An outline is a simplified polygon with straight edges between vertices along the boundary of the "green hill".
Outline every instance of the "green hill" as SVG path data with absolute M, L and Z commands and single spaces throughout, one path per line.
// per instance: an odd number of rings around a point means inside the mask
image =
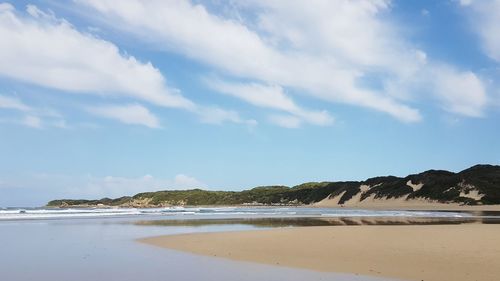
M 371 178 L 363 181 L 329 182 L 310 182 L 292 187 L 282 186 L 264 186 L 242 191 L 210 191 L 198 189 L 186 190 L 170 190 L 140 193 L 130 197 L 122 197 L 114 199 L 106 198 L 95 200 L 83 200 L 63 199 L 50 201 L 46 206 L 53 207 L 66 207 L 111 206 L 134 207 L 157 207 L 177 205 L 187 205 L 191 206 L 204 205 L 302 205 L 315 203 L 327 198 L 339 198 L 338 205 L 343 204 L 356 196 L 362 201 L 368 198 L 383 199 L 397 198 L 412 199 L 425 199 L 443 203 L 458 203 L 466 205 L 491 204 L 500 204 L 500 166 L 488 165 L 477 165 L 458 173 L 438 170 L 431 170 L 418 174 L 410 175 L 405 178 L 389 176 Z

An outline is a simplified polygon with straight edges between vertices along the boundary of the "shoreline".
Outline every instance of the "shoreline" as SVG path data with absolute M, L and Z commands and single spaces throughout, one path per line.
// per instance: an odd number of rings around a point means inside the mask
M 229 232 L 186 234 L 145 238 L 138 241 L 150 245 L 202 255 L 235 260 L 306 269 L 317 271 L 349 273 L 381 277 L 399 278 L 405 280 L 423 280 L 430 281 L 453 280 L 462 281 L 479 280 L 490 281 L 497 280 L 500 275 L 500 225 L 484 224 L 463 224 L 461 225 L 409 225 L 387 226 L 376 225 L 348 226 L 322 226 L 282 228 L 267 230 L 256 230 L 240 232 Z
M 306 205 L 183 205 L 161 206 L 140 206 L 120 206 L 102 205 L 104 206 L 91 205 L 57 206 L 44 206 L 39 208 L 56 209 L 69 209 L 67 208 L 82 209 L 96 208 L 103 209 L 120 209 L 135 208 L 139 209 L 160 208 L 173 208 L 177 207 L 190 208 L 243 208 L 274 208 L 285 207 L 308 208 L 348 209 L 357 210 L 390 210 L 425 211 L 425 210 L 432 211 L 500 211 L 500 204 L 490 205 L 462 205 L 454 203 L 449 203 L 419 202 L 406 204 L 398 202 L 397 204 L 390 202 L 386 202 L 382 200 L 368 204 L 346 205 L 347 206 L 337 205 L 329 202 L 329 199 L 312 204 Z

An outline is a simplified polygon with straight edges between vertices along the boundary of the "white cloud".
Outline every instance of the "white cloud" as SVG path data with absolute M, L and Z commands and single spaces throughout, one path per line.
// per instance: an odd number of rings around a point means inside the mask
M 325 111 L 311 111 L 301 108 L 289 97 L 284 93 L 283 88 L 277 85 L 265 85 L 254 83 L 249 83 L 245 84 L 239 83 L 232 83 L 226 82 L 216 79 L 211 79 L 206 81 L 209 85 L 209 86 L 218 91 L 238 98 L 256 106 L 280 110 L 285 111 L 298 117 L 303 120 L 312 124 L 319 125 L 329 125 L 333 123 L 333 118 Z
M 440 67 L 435 70 L 433 74 L 435 78 L 435 87 L 437 96 L 441 98 L 446 106 L 445 110 L 462 115 L 472 117 L 479 117 L 483 116 L 483 112 L 488 100 L 484 87 L 480 79 L 473 72 L 459 72 L 453 69 L 444 67 Z
M 178 189 L 200 188 L 204 188 L 207 186 L 195 178 L 181 174 L 180 174 L 171 179 L 156 178 L 150 175 L 146 175 L 141 177 L 135 178 L 108 176 L 102 178 L 89 176 L 83 186 L 77 186 L 67 189 L 67 193 L 83 194 L 86 196 L 97 196 L 118 197 L 127 195 L 130 196 L 141 192 Z
M 41 121 L 39 117 L 30 115 L 27 115 L 23 120 L 21 123 L 26 126 L 34 128 L 41 129 L 42 127 Z
M 468 6 L 472 4 L 473 0 L 461 0 L 459 1 L 460 5 L 464 6 Z
M 171 178 L 157 177 L 147 174 L 143 176 L 135 177 L 111 176 L 98 177 L 91 175 L 72 175 L 45 173 L 37 173 L 39 174 L 27 175 L 21 178 L 11 179 L 2 179 L 4 183 L 0 188 L 10 188 L 32 190 L 34 185 L 37 190 L 42 190 L 49 195 L 48 199 L 52 200 L 56 198 L 86 198 L 93 199 L 105 197 L 115 198 L 123 196 L 131 196 L 141 192 L 164 190 L 178 190 L 196 188 L 207 188 L 206 184 L 193 177 L 183 174 L 178 174 Z
M 68 123 L 67 125 L 66 121 L 61 119 L 62 120 L 57 120 L 53 122 L 52 121 L 52 126 L 57 127 L 55 128 L 67 129 L 69 128 Z
M 207 80 L 207 82 L 210 87 L 225 94 L 233 96 L 248 102 L 256 106 L 265 107 L 287 111 L 294 111 L 298 109 L 298 107 L 291 98 L 285 95 L 281 86 L 275 85 L 270 85 L 270 86 L 254 83 L 249 83 L 245 84 L 241 83 L 231 83 L 216 79 Z
M 298 128 L 300 127 L 302 123 L 301 119 L 291 115 L 271 115 L 269 118 L 270 122 L 282 127 L 287 128 Z
M 196 187 L 199 188 L 207 186 L 195 178 L 183 174 L 179 174 L 174 177 L 174 178 L 172 186 L 176 188 L 192 188 Z
M 156 105 L 167 107 L 181 108 L 189 111 L 204 118 L 206 114 L 211 108 L 196 104 L 181 95 L 179 90 L 167 86 L 165 79 L 158 69 L 149 62 L 141 62 L 134 57 L 121 52 L 117 46 L 110 42 L 99 38 L 91 34 L 79 31 L 64 19 L 59 19 L 51 12 L 45 12 L 32 5 L 28 5 L 26 11 L 28 15 L 23 16 L 16 12 L 14 7 L 9 4 L 2 4 L 0 10 L 0 62 L 0 76 L 3 76 L 45 87 L 71 92 L 104 96 L 124 96 L 149 102 Z M 158 127 L 155 118 L 143 110 L 135 109 L 140 123 L 150 127 Z M 233 111 L 219 109 L 219 117 L 216 122 L 233 122 L 242 123 L 231 115 Z M 135 124 L 131 118 L 117 117 L 123 113 L 117 113 L 115 108 L 113 116 L 125 122 Z M 222 112 L 227 112 L 226 116 L 222 116 Z
M 433 62 L 426 62 L 408 79 L 404 79 L 391 81 L 384 86 L 387 92 L 392 95 L 397 96 L 401 93 L 411 93 L 415 92 L 424 93 L 421 96 L 429 99 L 438 101 L 438 105 L 444 110 L 450 113 L 467 117 L 480 117 L 484 116 L 487 106 L 491 105 L 491 98 L 487 95 L 486 84 L 481 77 L 473 72 L 460 70 L 448 64 Z M 410 98 L 406 96 L 400 96 L 400 98 Z
M 213 124 L 220 124 L 224 122 L 229 122 L 249 125 L 253 126 L 257 125 L 257 121 L 252 119 L 242 119 L 238 113 L 238 112 L 230 110 L 225 110 L 218 107 L 200 107 L 197 112 L 201 119 L 202 123 Z
M 173 51 L 209 65 L 233 78 L 243 78 L 244 84 L 226 83 L 218 84 L 219 91 L 235 96 L 257 106 L 283 111 L 299 119 L 301 123 L 324 125 L 332 124 L 333 119 L 328 112 L 307 109 L 297 104 L 285 92 L 299 93 L 331 103 L 343 103 L 378 110 L 405 122 L 415 122 L 422 119 L 419 110 L 411 105 L 412 101 L 423 98 L 416 81 L 433 86 L 428 92 L 435 94 L 442 107 L 454 108 L 454 113 L 478 117 L 485 106 L 476 105 L 474 110 L 458 109 L 454 99 L 443 98 L 443 89 L 451 86 L 439 83 L 449 81 L 421 74 L 447 64 L 433 60 L 405 39 L 394 22 L 386 19 L 391 11 L 391 0 L 334 1 L 320 0 L 314 2 L 273 0 L 235 1 L 231 3 L 231 13 L 218 14 L 190 1 L 172 0 L 168 1 L 108 0 L 75 0 L 98 14 L 112 26 L 134 34 L 139 38 L 155 44 L 167 51 Z M 27 16 L 20 16 L 10 4 L 3 4 L 0 9 L 0 35 L 4 40 L 0 41 L 0 75 L 47 87 L 73 92 L 115 96 L 124 95 L 162 106 L 183 108 L 200 116 L 203 122 L 217 124 L 226 121 L 245 124 L 257 122 L 253 120 L 245 120 L 232 110 L 197 105 L 182 96 L 178 90 L 168 87 L 162 74 L 150 63 L 141 62 L 131 56 L 124 54 L 112 43 L 78 30 L 66 21 L 59 19 L 51 12 L 44 12 L 33 6 L 27 6 Z M 481 76 L 466 70 L 457 70 L 455 74 L 471 73 L 476 79 L 467 94 L 474 93 L 480 97 L 484 94 Z M 362 84 L 366 78 L 386 87 L 380 88 L 370 87 Z M 459 95 L 467 95 L 460 89 L 451 89 Z M 475 2 L 462 3 L 468 7 L 476 5 Z M 490 49 L 489 56 L 497 56 Z M 451 64 L 447 69 L 456 69 Z
M 334 103 L 344 103 L 374 109 L 388 114 L 404 122 L 415 122 L 422 119 L 420 112 L 411 105 L 412 101 L 426 98 L 440 102 L 439 107 L 450 108 L 457 114 L 468 116 L 478 116 L 485 107 L 481 104 L 473 104 L 474 109 L 467 109 L 457 106 L 457 100 L 465 101 L 474 95 L 482 102 L 485 93 L 483 79 L 476 74 L 433 59 L 405 38 L 399 23 L 390 18 L 391 0 L 332 1 L 320 0 L 311 3 L 306 1 L 274 0 L 233 1 L 229 4 L 219 2 L 211 3 L 218 7 L 210 11 L 198 2 L 174 0 L 168 1 L 149 1 L 127 0 L 118 2 L 110 0 L 74 0 L 100 14 L 105 22 L 169 52 L 176 52 L 209 65 L 233 78 L 243 78 L 245 85 L 230 85 L 230 92 L 227 85 L 217 85 L 220 91 L 239 97 L 255 105 L 283 110 L 304 121 L 308 119 L 290 111 L 292 101 L 289 97 L 277 93 L 281 89 L 292 88 L 311 97 Z M 494 12 L 499 10 L 497 6 L 489 8 L 491 15 L 485 19 L 484 32 L 488 34 L 488 46 L 496 46 L 498 19 Z M 452 75 L 456 78 L 470 77 L 467 94 L 460 88 L 447 84 Z M 385 86 L 381 88 L 363 86 L 363 78 Z M 434 77 L 426 73 L 433 73 L 442 67 L 453 70 Z M 475 5 L 477 1 L 462 1 L 464 5 Z M 262 90 L 249 93 L 248 89 L 258 87 Z M 494 57 L 494 47 L 489 47 L 490 53 Z M 455 93 L 459 98 L 450 98 L 450 93 Z M 421 84 L 428 85 L 424 92 Z M 496 0 L 485 3 L 500 3 Z M 320 116 L 329 116 L 327 111 Z M 448 94 L 442 94 L 445 87 Z
M 20 98 L 3 95 L 0 95 L 0 109 L 5 109 L 17 111 L 23 114 L 23 118 L 18 118 L 2 119 L 0 122 L 5 123 L 9 123 L 20 124 L 29 127 L 39 129 L 46 127 L 68 128 L 66 122 L 61 114 L 54 110 L 49 108 L 38 108 L 30 106 L 24 103 Z
M 12 97 L 1 95 L 0 96 L 0 108 L 8 109 L 12 109 L 22 111 L 31 111 L 32 109 L 21 101 L 20 99 Z
M 143 106 L 136 104 L 129 104 L 127 105 L 109 105 L 89 107 L 88 106 L 87 111 L 95 115 L 107 118 L 114 119 L 126 124 L 131 124 L 142 125 L 151 128 L 160 128 L 160 123 L 157 117 L 151 113 L 148 109 Z
M 500 22 L 500 0 L 482 0 L 478 1 L 466 0 L 461 0 L 460 3 L 468 13 L 470 17 L 470 22 L 473 28 L 479 36 L 484 51 L 489 57 L 498 62 L 500 62 L 500 34 L 499 30 Z
M 144 192 L 164 190 L 181 190 L 197 188 L 207 189 L 207 185 L 195 178 L 184 174 L 178 174 L 171 178 L 165 177 L 157 177 L 147 174 L 143 176 L 135 177 L 112 176 L 74 175 L 46 173 L 38 173 L 36 174 L 28 174 L 21 177 L 4 178 L 0 179 L 0 191 L 7 196 L 13 194 L 22 194 L 19 199 L 19 204 L 10 202 L 16 198 L 9 198 L 9 200 L 4 200 L 7 204 L 17 206 L 26 206 L 27 202 L 31 205 L 40 206 L 44 205 L 50 200 L 61 198 L 74 198 L 93 199 L 107 197 L 112 198 L 116 198 L 124 196 L 132 196 L 138 193 Z M 0 196 L 0 199 L 5 199 L 5 197 Z
M 168 87 L 162 74 L 150 63 L 144 63 L 131 56 L 123 54 L 114 44 L 85 33 L 81 33 L 65 20 L 56 19 L 53 15 L 45 13 L 34 6 L 28 6 L 27 11 L 32 17 L 18 15 L 13 6 L 4 3 L 0 11 L 0 54 L 0 75 L 46 87 L 72 92 L 97 94 L 102 95 L 124 95 L 146 101 L 163 106 L 190 109 L 194 107 L 193 103 L 180 95 L 177 90 Z
M 379 91 L 363 88 L 358 85 L 358 79 L 363 73 L 372 71 L 390 73 L 409 72 L 413 66 L 413 51 L 408 54 L 404 41 L 398 40 L 392 27 L 380 19 L 389 8 L 388 1 L 317 1 L 314 6 L 302 1 L 268 1 L 238 2 L 244 10 L 248 5 L 256 13 L 257 23 L 238 21 L 224 18 L 210 13 L 200 4 L 196 5 L 186 1 L 108 1 L 76 0 L 101 13 L 112 25 L 133 33 L 139 37 L 162 46 L 168 51 L 175 51 L 213 66 L 233 76 L 255 80 L 261 83 L 295 88 L 303 91 L 311 96 L 332 102 L 341 102 L 380 110 L 404 121 L 417 121 L 421 118 L 418 110 L 403 104 Z

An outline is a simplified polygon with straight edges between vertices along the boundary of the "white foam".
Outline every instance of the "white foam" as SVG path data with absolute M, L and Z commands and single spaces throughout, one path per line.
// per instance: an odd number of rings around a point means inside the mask
M 173 207 L 168 207 L 164 208 L 152 208 L 148 209 L 126 208 L 95 208 L 79 209 L 75 208 L 61 209 L 4 209 L 0 210 L 0 220 L 50 219 L 61 218 L 81 218 L 129 216 L 201 216 L 205 217 L 222 215 L 227 216 L 313 216 L 336 217 L 374 217 L 378 216 L 393 217 L 467 217 L 472 216 L 469 213 L 425 211 L 390 211 L 368 210 L 334 209 L 306 208 L 279 208 L 275 207 L 271 208 L 227 207 L 205 208 Z
M 431 212 L 417 211 L 383 211 L 353 210 L 349 210 L 344 212 L 332 213 L 323 214 L 320 216 L 331 217 L 426 217 L 439 218 L 462 217 L 471 217 L 471 215 L 467 213 L 449 212 L 441 212 L 435 211 Z

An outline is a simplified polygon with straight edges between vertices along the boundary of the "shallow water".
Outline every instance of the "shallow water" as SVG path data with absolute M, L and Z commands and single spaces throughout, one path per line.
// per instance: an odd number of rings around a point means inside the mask
M 109 218 L 107 219 L 75 219 L 31 221 L 8 221 L 0 222 L 0 239 L 2 247 L 0 254 L 0 280 L 19 281 L 38 280 L 42 281 L 65 280 L 81 281 L 96 280 L 135 280 L 148 281 L 171 280 L 211 280 L 215 281 L 252 280 L 288 280 L 292 281 L 312 280 L 373 281 L 382 279 L 344 274 L 334 274 L 232 261 L 200 256 L 158 248 L 137 242 L 134 239 L 152 236 L 196 232 L 227 231 L 246 230 L 255 228 L 250 225 L 233 224 L 229 225 L 185 226 L 157 226 L 151 225 L 147 227 L 136 224 L 135 219 Z
M 328 226 L 363 225 L 438 225 L 461 224 L 477 223 L 484 224 L 500 224 L 500 217 L 496 216 L 480 217 L 475 216 L 467 217 L 375 217 L 372 216 L 368 217 L 270 217 L 264 217 L 258 218 L 254 217 L 246 218 L 212 218 L 200 219 L 196 218 L 186 219 L 169 219 L 141 220 L 133 222 L 138 225 L 149 226 L 193 226 L 191 227 L 214 225 L 248 225 L 259 228 L 282 227 Z
M 388 280 L 356 275 L 326 273 L 241 262 L 201 256 L 159 248 L 137 242 L 136 239 L 153 236 L 184 233 L 245 230 L 274 227 L 292 227 L 314 225 L 370 224 L 447 223 L 457 223 L 482 222 L 496 218 L 495 214 L 480 214 L 449 212 L 422 212 L 343 210 L 300 208 L 201 208 L 195 209 L 143 210 L 139 213 L 129 214 L 122 210 L 120 214 L 102 215 L 112 213 L 105 210 L 55 210 L 34 209 L 32 217 L 27 218 L 29 210 L 15 214 L 12 209 L 3 211 L 11 211 L 9 215 L 4 212 L 4 218 L 0 220 L 0 280 L 13 281 L 37 280 L 41 281 L 66 280 L 82 281 L 93 280 L 136 280 L 149 281 L 172 280 L 215 280 L 219 281 L 248 280 L 288 280 L 292 281 L 315 280 L 363 281 Z M 25 216 L 21 218 L 13 218 L 11 214 Z M 50 216 L 38 217 L 41 213 Z

